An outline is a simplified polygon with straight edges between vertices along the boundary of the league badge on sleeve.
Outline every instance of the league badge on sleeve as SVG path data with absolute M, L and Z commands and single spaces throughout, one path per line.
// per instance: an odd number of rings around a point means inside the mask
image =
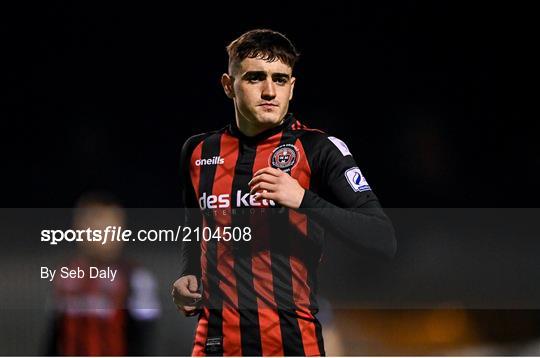
M 360 192 L 364 191 L 371 190 L 371 189 L 367 182 L 365 178 L 358 167 L 354 167 L 349 169 L 345 172 L 345 176 L 349 184 L 355 192 Z
M 271 167 L 279 169 L 287 173 L 289 173 L 293 167 L 297 164 L 299 157 L 299 151 L 294 145 L 290 144 L 283 144 L 274 149 L 270 157 L 270 163 Z

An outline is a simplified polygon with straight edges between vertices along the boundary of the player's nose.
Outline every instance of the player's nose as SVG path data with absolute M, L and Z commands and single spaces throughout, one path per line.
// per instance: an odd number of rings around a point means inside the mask
M 262 90 L 261 97 L 266 100 L 270 100 L 276 97 L 275 85 L 273 81 L 270 79 L 268 79 L 264 81 Z

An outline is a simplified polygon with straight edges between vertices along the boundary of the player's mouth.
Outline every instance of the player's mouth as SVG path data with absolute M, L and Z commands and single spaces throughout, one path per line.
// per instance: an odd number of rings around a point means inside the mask
M 269 103 L 262 103 L 258 106 L 261 107 L 266 111 L 271 111 L 279 107 L 277 104 Z

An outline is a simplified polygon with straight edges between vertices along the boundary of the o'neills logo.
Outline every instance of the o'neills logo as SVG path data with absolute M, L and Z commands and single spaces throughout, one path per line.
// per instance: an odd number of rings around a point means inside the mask
M 215 156 L 209 159 L 198 159 L 195 161 L 195 165 L 197 166 L 206 165 L 219 165 L 224 163 L 224 159 L 219 156 Z

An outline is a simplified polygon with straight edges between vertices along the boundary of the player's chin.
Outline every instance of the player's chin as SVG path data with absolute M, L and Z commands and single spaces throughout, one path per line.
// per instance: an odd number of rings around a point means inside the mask
M 259 113 L 257 117 L 257 121 L 262 124 L 267 125 L 277 124 L 281 122 L 281 117 L 279 113 L 275 112 L 276 113 Z

